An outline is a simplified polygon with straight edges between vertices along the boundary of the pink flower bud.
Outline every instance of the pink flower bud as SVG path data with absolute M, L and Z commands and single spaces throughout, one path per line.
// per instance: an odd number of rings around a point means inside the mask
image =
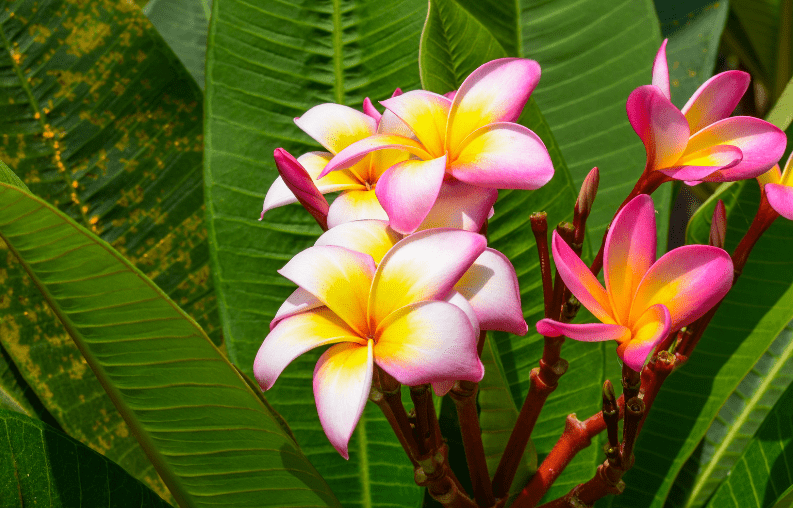
M 726 233 L 727 221 L 725 208 L 722 200 L 719 200 L 715 208 L 712 219 L 709 241 L 709 245 L 721 248 L 724 248 Z
M 580 215 L 588 216 L 592 208 L 597 192 L 599 184 L 599 171 L 597 167 L 594 167 L 589 173 L 582 184 L 576 203 L 576 209 Z
M 284 148 L 277 148 L 274 152 L 274 158 L 278 171 L 287 187 L 295 196 L 301 204 L 315 219 L 323 229 L 327 230 L 327 219 L 329 208 L 328 202 L 317 188 L 311 177 L 302 165 L 290 154 Z

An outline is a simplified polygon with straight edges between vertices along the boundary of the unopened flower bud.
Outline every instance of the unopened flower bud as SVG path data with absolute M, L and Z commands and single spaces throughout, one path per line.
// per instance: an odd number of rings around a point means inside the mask
M 721 248 L 724 248 L 726 233 L 727 221 L 725 208 L 722 200 L 719 200 L 715 208 L 712 219 L 709 241 L 709 245 Z
M 393 93 L 391 98 L 396 97 L 397 97 L 403 94 L 403 91 L 400 89 L 402 88 L 397 87 Z
M 373 105 L 370 99 L 366 97 L 363 102 L 363 113 L 372 118 L 377 122 L 379 122 L 381 118 L 381 114 Z
M 576 212 L 584 217 L 588 216 L 591 211 L 597 192 L 599 184 L 599 171 L 597 167 L 594 167 L 589 173 L 582 184 L 576 203 Z
M 277 169 L 287 187 L 295 196 L 301 204 L 315 219 L 323 229 L 327 231 L 327 217 L 329 209 L 329 204 L 317 187 L 311 177 L 302 165 L 290 154 L 282 148 L 277 148 L 274 152 L 274 157 Z

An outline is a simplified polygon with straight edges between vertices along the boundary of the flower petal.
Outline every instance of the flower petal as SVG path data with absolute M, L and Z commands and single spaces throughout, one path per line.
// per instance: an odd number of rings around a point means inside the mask
M 368 96 L 364 99 L 362 108 L 364 113 L 368 116 L 372 118 L 377 122 L 379 122 L 382 116 L 382 115 L 374 106 Z
M 282 320 L 288 317 L 310 310 L 323 306 L 324 304 L 313 295 L 299 286 L 284 302 L 279 308 L 270 324 L 271 332 L 277 324 Z
M 298 253 L 278 272 L 285 277 L 312 294 L 349 325 L 363 336 L 369 334 L 366 319 L 366 308 L 372 279 L 375 273 L 375 265 L 371 256 L 335 246 L 314 246 Z
M 475 312 L 481 329 L 503 331 L 522 336 L 528 331 L 528 327 L 523 317 L 521 306 L 519 285 L 515 271 L 508 258 L 498 251 L 488 247 L 476 260 L 469 270 L 463 275 L 455 286 L 455 290 L 460 292 L 469 301 Z
M 713 145 L 731 145 L 740 149 L 743 155 L 742 160 L 736 165 L 724 170 L 719 170 L 705 179 L 716 182 L 733 181 L 755 177 L 764 173 L 778 163 L 784 152 L 786 144 L 786 137 L 783 131 L 766 121 L 751 117 L 739 117 L 727 118 L 712 124 L 693 135 L 689 141 L 685 155 L 697 152 Z
M 420 90 L 415 90 L 380 102 L 383 106 L 392 112 L 407 125 L 431 155 L 438 157 L 445 153 L 444 145 L 447 121 L 452 102 L 445 97 L 428 91 Z
M 296 125 L 332 153 L 336 154 L 349 145 L 376 133 L 377 124 L 375 120 L 369 116 L 350 107 L 332 103 L 325 103 L 311 108 L 302 115 L 294 120 Z
M 446 151 L 455 151 L 467 136 L 479 128 L 494 122 L 516 122 L 540 78 L 540 66 L 536 61 L 518 58 L 502 58 L 485 63 L 470 74 L 459 88 L 452 102 L 446 133 Z
M 762 174 L 757 177 L 758 183 L 762 186 L 769 183 L 780 184 L 782 178 L 782 174 L 780 170 L 779 165 L 776 165 L 770 169 L 766 172 Z
M 457 307 L 464 312 L 470 323 L 475 335 L 478 338 L 481 331 L 477 315 L 471 304 L 463 294 L 453 289 L 443 300 Z
M 546 184 L 553 176 L 554 170 L 550 157 L 542 141 L 534 132 L 518 124 L 502 122 L 493 123 L 479 129 L 466 138 L 456 151 L 450 155 L 449 172 L 457 179 L 477 186 L 507 189 L 537 189 Z
M 702 84 L 688 101 L 681 111 L 687 119 L 689 124 L 691 134 L 695 133 L 713 123 L 730 116 L 749 86 L 751 78 L 747 72 L 732 70 L 715 75 Z
M 743 154 L 739 148 L 731 145 L 715 145 L 682 157 L 678 161 L 676 167 L 659 170 L 663 173 L 677 180 L 681 180 L 695 185 L 718 170 L 726 170 L 738 164 L 743 159 Z
M 357 165 L 347 169 L 334 172 L 321 179 L 318 179 L 319 175 L 330 160 L 332 159 L 333 155 L 327 152 L 309 152 L 298 157 L 297 161 L 303 166 L 314 181 L 317 187 L 323 194 L 346 190 L 356 190 L 365 189 L 360 176 L 363 164 Z
M 638 287 L 630 314 L 630 323 L 635 323 L 647 309 L 657 304 L 664 304 L 670 312 L 671 320 L 671 327 L 673 331 L 685 326 L 701 316 L 722 299 L 732 286 L 733 276 L 733 264 L 729 256 L 724 250 L 712 246 L 698 245 L 689 245 L 674 249 L 660 258 L 648 271 Z
M 451 229 L 434 229 L 416 233 L 398 242 L 384 257 L 379 265 L 373 280 L 368 309 L 369 322 L 371 327 L 380 322 L 393 311 L 407 305 L 421 301 L 442 298 L 451 290 L 465 272 L 485 249 L 486 243 L 484 236 L 474 233 Z
M 387 220 L 388 216 L 378 201 L 375 190 L 352 190 L 344 192 L 337 197 L 330 206 L 328 214 L 328 227 L 333 228 L 341 224 L 352 221 L 365 220 Z
M 619 345 L 616 353 L 622 358 L 626 365 L 636 372 L 640 372 L 648 357 L 655 348 L 670 332 L 671 320 L 669 311 L 664 305 L 658 304 L 649 308 L 641 315 L 632 328 L 632 335 L 630 340 Z
M 434 391 L 437 396 L 441 397 L 447 394 L 454 386 L 457 380 L 447 380 L 443 381 L 439 381 L 432 383 L 432 387 Z
M 483 378 L 484 368 L 477 354 L 478 334 L 475 334 L 468 317 L 460 308 L 445 302 L 435 301 L 412 303 L 395 311 L 378 325 L 374 349 L 375 362 L 384 370 L 404 385 L 414 385 L 444 381 L 466 380 L 476 382 Z
M 422 230 L 434 228 L 455 228 L 478 233 L 485 221 L 489 218 L 489 214 L 498 197 L 498 191 L 493 188 L 488 188 L 472 185 L 453 179 L 444 181 L 434 205 L 417 230 Z
M 375 192 L 380 203 L 388 215 L 391 227 L 402 234 L 409 234 L 415 231 L 424 220 L 437 199 L 444 178 L 446 165 L 446 156 L 426 161 L 408 160 L 393 166 L 384 173 L 377 184 Z
M 434 158 L 428 153 L 420 143 L 411 139 L 402 136 L 389 134 L 375 134 L 348 146 L 339 152 L 327 165 L 319 176 L 320 179 L 332 171 L 349 167 L 355 164 L 368 154 L 375 151 L 384 149 L 393 148 L 403 150 L 421 159 L 426 160 Z
M 384 255 L 403 237 L 388 226 L 388 221 L 376 220 L 360 220 L 337 225 L 321 235 L 314 245 L 335 245 L 372 256 L 375 264 L 379 264 Z
M 546 318 L 537 322 L 536 327 L 538 333 L 544 336 L 550 337 L 565 336 L 574 340 L 589 342 L 596 342 L 610 340 L 615 340 L 618 342 L 623 342 L 630 338 L 630 330 L 626 327 L 616 324 L 593 323 L 585 324 L 573 324 L 563 323 Z
M 769 203 L 774 210 L 782 216 L 789 220 L 793 220 L 793 187 L 770 183 L 765 185 L 764 190 Z
M 779 183 L 788 186 L 793 186 L 793 153 L 791 153 L 784 166 L 784 170 L 782 170 L 780 179 Z
M 666 48 L 668 39 L 664 39 L 656 55 L 654 62 L 652 74 L 652 85 L 658 87 L 667 99 L 671 100 L 671 96 L 669 82 L 669 77 L 666 53 Z
M 342 457 L 349 459 L 348 444 L 352 434 L 361 416 L 370 393 L 373 370 L 373 349 L 372 340 L 368 340 L 366 346 L 355 344 L 341 344 L 331 347 L 319 358 L 314 371 L 313 387 L 320 423 L 330 442 Z
M 616 216 L 605 240 L 604 258 L 603 262 L 605 285 L 613 311 L 613 316 L 619 323 L 627 326 L 632 300 L 638 286 L 645 274 L 655 261 L 657 241 L 654 204 L 649 195 L 641 194 L 631 200 Z
M 674 167 L 677 161 L 683 154 L 686 148 L 690 134 L 687 120 L 683 115 L 656 86 L 650 85 L 637 87 L 630 95 L 626 107 L 629 120 L 634 130 L 641 139 L 645 147 L 647 155 L 647 162 L 649 170 Z
M 577 299 L 599 320 L 607 324 L 614 324 L 615 320 L 612 316 L 612 309 L 607 292 L 585 264 L 571 249 L 555 230 L 552 236 L 552 251 L 555 265 L 563 281 Z
M 270 388 L 287 365 L 300 355 L 316 347 L 343 342 L 352 342 L 364 344 L 363 339 L 342 320 L 326 307 L 322 307 L 285 318 L 267 335 L 256 356 L 253 368 L 254 374 L 262 389 L 266 390 Z

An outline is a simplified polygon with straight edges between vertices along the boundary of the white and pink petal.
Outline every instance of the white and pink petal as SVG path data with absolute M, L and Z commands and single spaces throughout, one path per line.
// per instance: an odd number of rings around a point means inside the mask
M 332 153 L 336 154 L 349 145 L 375 133 L 377 128 L 377 121 L 369 116 L 350 107 L 332 103 L 325 103 L 313 107 L 294 120 L 297 126 Z
M 396 164 L 386 171 L 379 180 L 375 191 L 379 202 L 387 214 L 391 227 L 398 232 L 404 234 L 413 233 L 423 222 L 433 206 L 439 194 L 446 170 L 446 156 L 427 161 L 409 160 Z
M 331 204 L 329 208 L 327 221 L 330 229 L 334 228 L 342 224 L 353 221 L 366 220 L 388 220 L 388 216 L 378 200 L 375 190 L 352 190 L 341 193 Z

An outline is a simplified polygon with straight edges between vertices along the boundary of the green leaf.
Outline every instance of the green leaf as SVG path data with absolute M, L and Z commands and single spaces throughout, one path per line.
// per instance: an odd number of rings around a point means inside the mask
M 614 500 L 614 506 L 662 506 L 675 478 L 686 461 L 694 452 L 724 405 L 757 363 L 774 340 L 793 318 L 793 261 L 783 254 L 793 249 L 793 223 L 780 219 L 764 234 L 755 246 L 740 278 L 725 299 L 687 364 L 668 378 L 658 396 L 637 443 L 637 466 L 624 477 L 627 487 L 625 492 Z M 727 250 L 732 251 L 749 226 L 759 204 L 759 187 L 754 181 L 744 181 L 721 187 L 708 203 L 714 206 L 717 197 L 724 197 L 728 213 Z M 707 225 L 693 223 L 689 227 L 689 237 L 700 242 L 706 238 Z M 710 214 L 705 210 L 694 215 L 695 222 L 709 221 Z M 675 422 L 674 434 L 669 431 L 669 421 Z
M 776 504 L 773 505 L 773 508 L 790 508 L 793 504 L 793 485 L 791 485 L 780 497 Z
M 725 26 L 730 2 L 726 0 L 655 0 L 655 6 L 661 25 L 662 36 L 668 38 L 667 55 L 669 69 L 670 87 L 673 103 L 681 109 L 699 86 L 712 76 L 717 56 L 722 32 Z
M 29 191 L 28 187 L 24 183 L 3 161 L 0 161 L 0 182 L 12 185 L 20 188 L 24 190 Z
M 135 479 L 116 464 L 70 437 L 37 420 L 12 412 L 0 409 L 0 499 L 4 500 L 3 506 L 10 508 L 15 507 L 35 506 L 41 504 L 54 508 L 69 508 L 77 506 L 97 506 L 165 508 L 170 506 L 142 483 Z
M 306 212 L 296 205 L 273 210 L 258 222 L 264 196 L 277 175 L 272 156 L 274 148 L 284 147 L 296 156 L 321 148 L 294 125 L 293 119 L 319 103 L 336 102 L 359 108 L 365 95 L 376 101 L 389 97 L 397 86 L 407 90 L 419 87 L 417 60 L 420 30 L 426 15 L 427 1 L 329 0 L 309 3 L 214 1 L 207 57 L 205 176 L 207 213 L 215 278 L 229 358 L 242 370 L 251 375 L 254 357 L 278 308 L 295 287 L 276 272 L 296 253 L 312 245 L 321 231 Z M 320 426 L 313 397 L 311 378 L 320 350 L 297 358 L 282 374 L 265 397 L 287 419 L 307 456 L 325 477 L 345 507 L 392 506 L 414 507 L 422 498 L 422 490 L 414 484 L 412 466 L 379 410 L 371 404 L 366 408 L 350 444 L 350 461 L 344 461 L 329 443 Z
M 765 508 L 790 506 L 792 500 L 790 493 L 793 482 L 793 384 L 777 402 L 761 427 L 751 440 L 729 476 L 716 492 L 707 506 L 711 508 Z
M 14 253 L 77 344 L 92 369 L 181 506 L 340 506 L 321 477 L 307 460 L 280 421 L 211 342 L 199 326 L 158 287 L 114 249 L 50 205 L 18 189 L 0 183 L 0 236 Z
M 480 412 L 480 423 L 488 470 L 491 477 L 495 474 L 496 469 L 505 449 L 514 426 L 517 421 L 518 413 L 502 372 L 502 368 L 498 362 L 491 337 L 488 337 L 482 352 L 481 359 L 485 369 L 485 376 L 479 383 L 478 401 Z M 537 455 L 532 442 L 529 441 L 517 470 L 510 493 L 515 494 L 519 492 L 537 468 Z
M 731 9 L 735 15 L 733 23 L 728 24 L 728 32 L 735 32 L 734 41 L 748 43 L 750 53 L 740 54 L 742 62 L 754 67 L 755 77 L 766 85 L 772 104 L 780 96 L 791 76 L 793 69 L 792 33 L 793 25 L 793 3 L 789 0 L 730 0 Z M 756 61 L 748 61 L 749 56 L 756 58 Z
M 207 3 L 211 4 L 211 0 L 150 0 L 143 9 L 144 13 L 169 45 L 202 89 L 205 81 L 204 72 L 208 25 L 209 21 L 209 7 Z
M 217 345 L 221 340 L 216 300 L 209 275 L 209 255 L 203 223 L 202 152 L 202 94 L 188 73 L 136 5 L 126 2 L 75 2 L 63 0 L 19 0 L 6 4 L 0 15 L 0 102 L 3 114 L 0 118 L 0 156 L 34 192 L 118 248 L 205 328 Z M 0 340 L 27 382 L 68 434 L 99 451 L 167 497 L 167 490 L 74 345 L 37 290 L 5 248 L 0 243 L 0 300 L 9 304 L 0 311 Z
M 685 507 L 703 507 L 721 482 L 728 476 L 751 439 L 773 406 L 793 380 L 793 323 L 789 323 L 726 401 L 695 452 L 686 463 L 672 489 L 671 500 L 688 497 Z

